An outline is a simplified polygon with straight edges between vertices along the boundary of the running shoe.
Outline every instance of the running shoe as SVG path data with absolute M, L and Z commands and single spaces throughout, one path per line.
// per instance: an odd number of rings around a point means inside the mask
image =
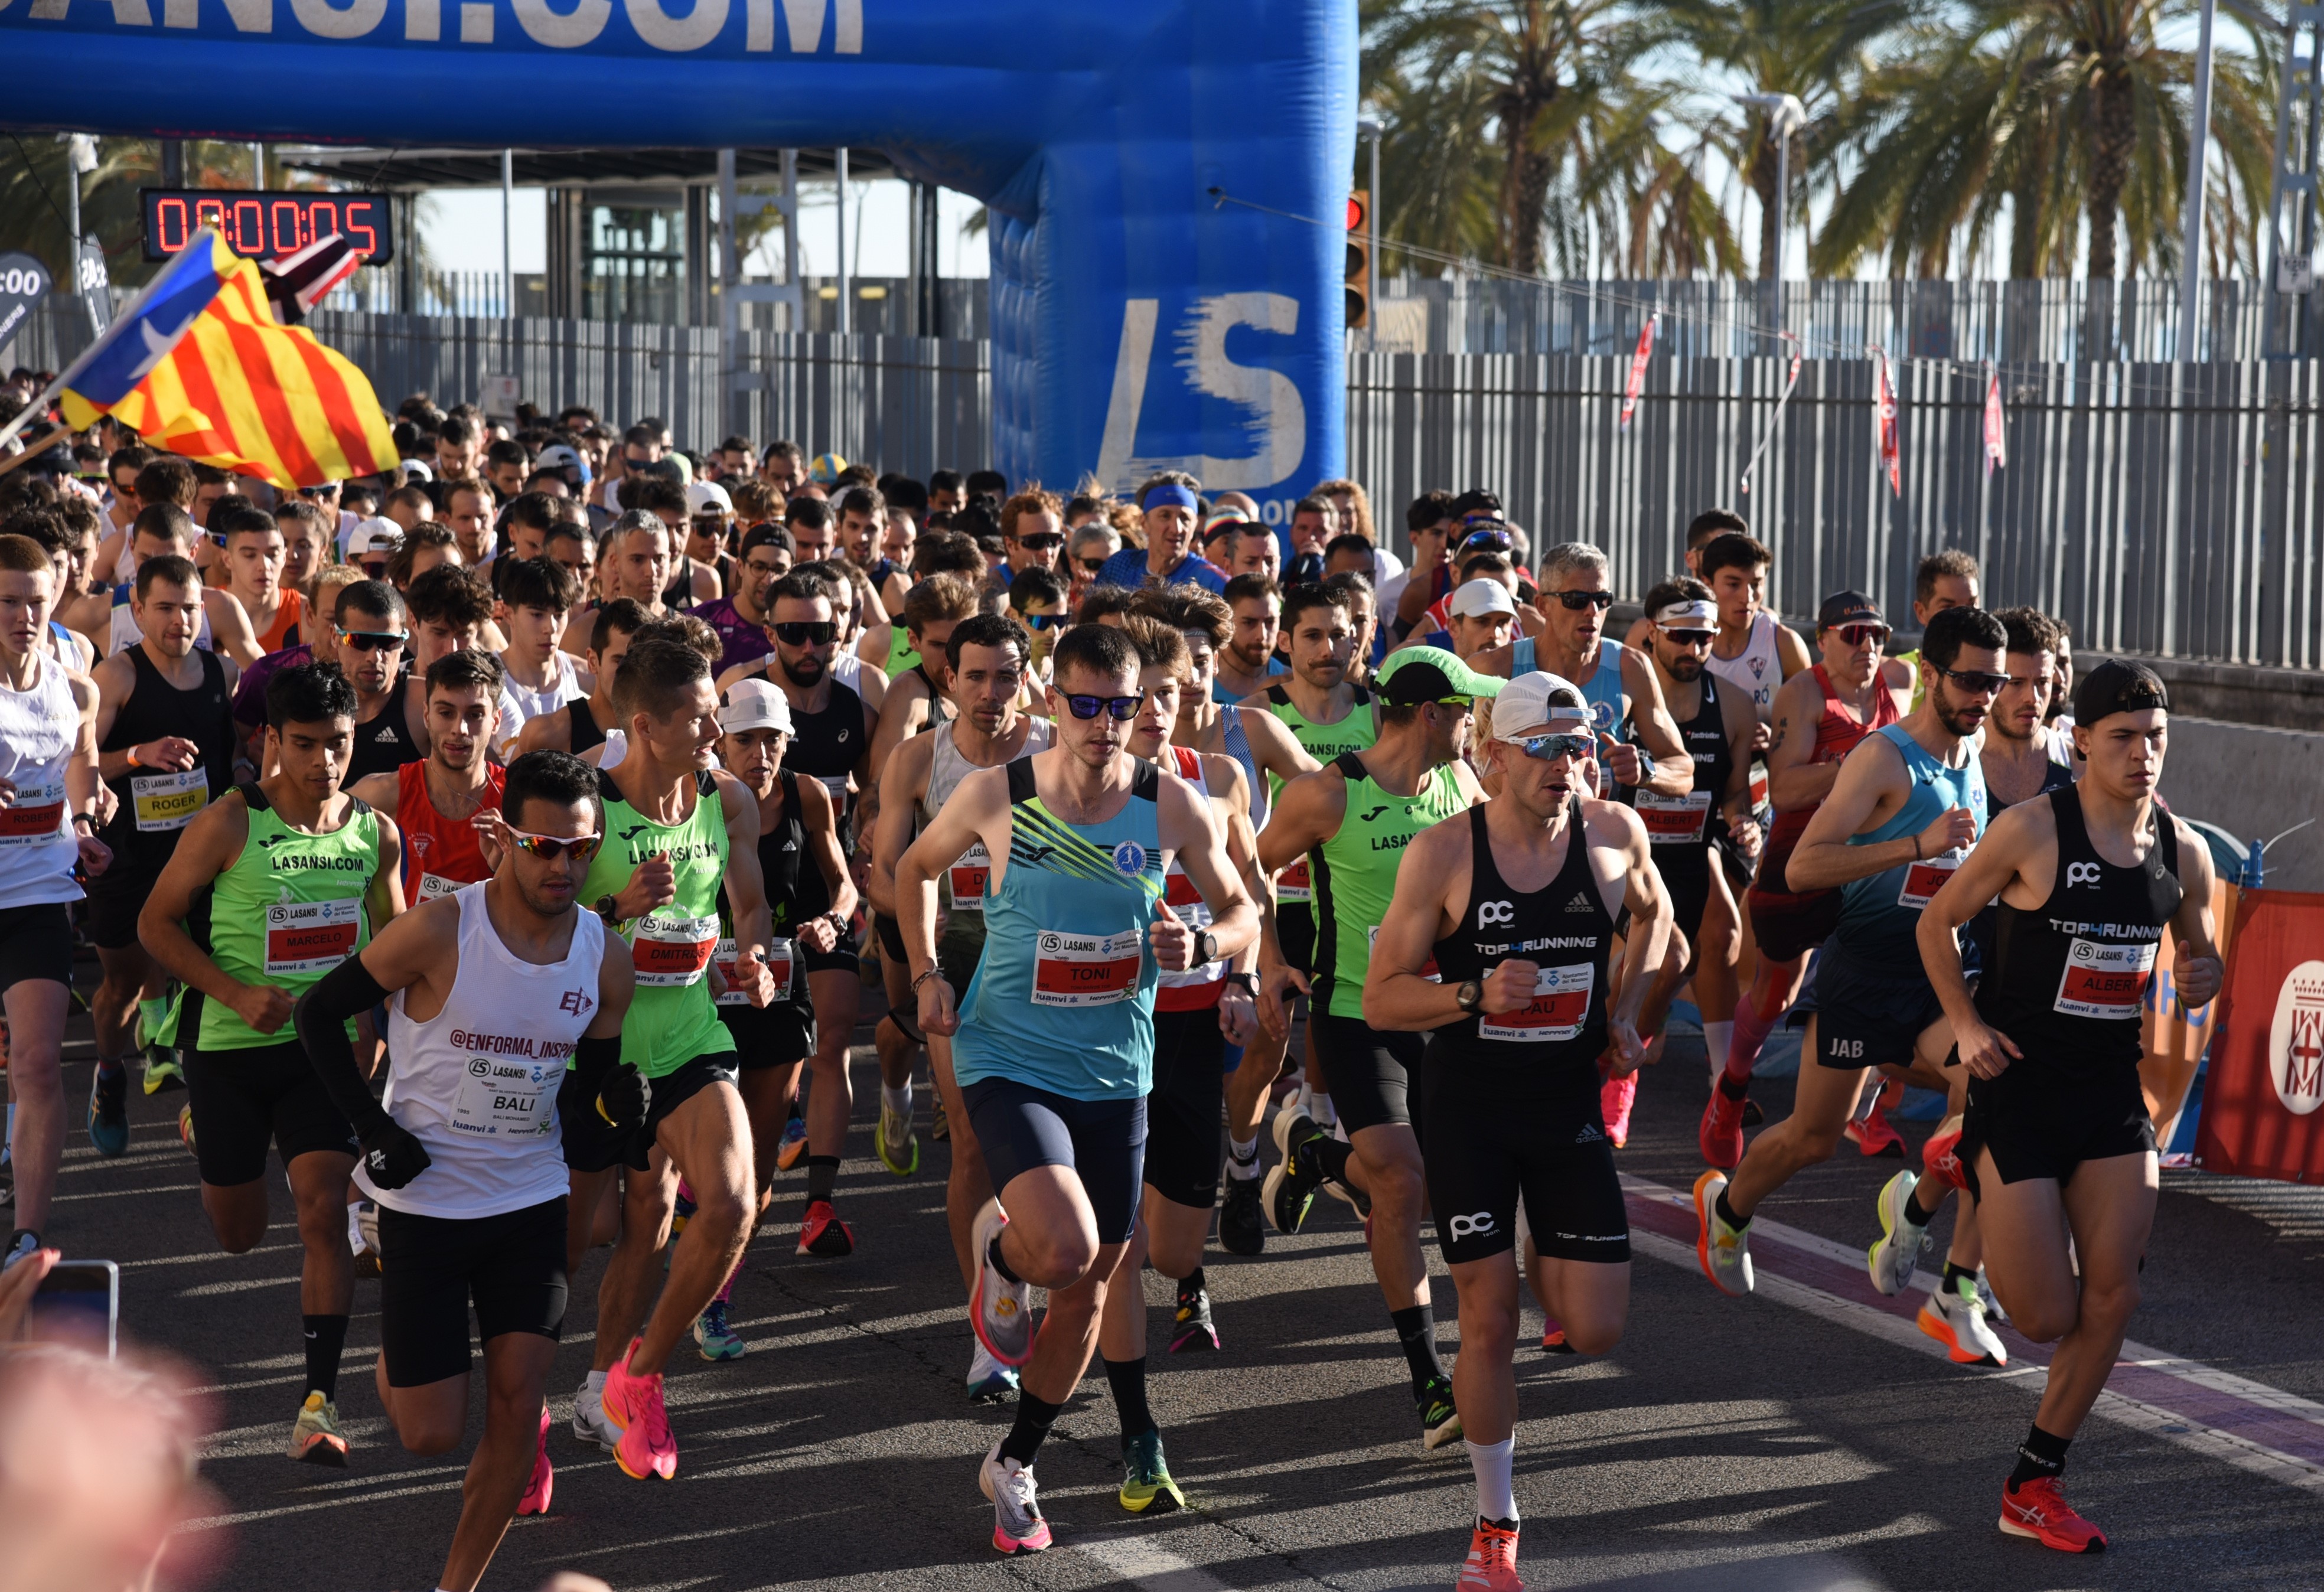
M 152 1044 L 145 1049 L 142 1080 L 143 1092 L 148 1098 L 171 1090 L 183 1090 L 185 1086 L 182 1064 L 176 1049 Z
M 1742 1125 L 1747 1127 L 1756 1127 L 1763 1125 L 1765 1120 L 1764 1111 L 1757 1100 L 1747 1098 L 1743 1106 Z
M 1524 1592 L 1524 1585 L 1516 1569 L 1519 1530 L 1499 1527 L 1480 1516 L 1474 1529 L 1471 1549 L 1456 1583 L 1456 1592 Z
M 1917 1325 L 1923 1333 L 1945 1346 L 1951 1360 L 1957 1364 L 2003 1367 L 2007 1364 L 2007 1350 L 1987 1322 L 1974 1279 L 1962 1277 L 1950 1287 L 1941 1286 L 1932 1293 L 1917 1315 Z
M 2015 1486 L 2006 1481 L 1999 1527 L 2004 1533 L 2034 1539 L 2046 1547 L 2067 1552 L 2085 1554 L 2102 1553 L 2107 1548 L 2107 1538 L 2095 1525 L 2080 1516 L 2063 1498 L 2057 1478 L 2041 1477 Z
M 789 1171 L 797 1165 L 807 1151 L 807 1128 L 802 1118 L 791 1117 L 787 1120 L 779 1146 L 776 1159 L 778 1170 Z
M 1265 1220 L 1261 1208 L 1262 1180 L 1259 1177 L 1238 1178 L 1230 1171 L 1225 1180 L 1225 1192 L 1217 1225 L 1220 1246 L 1229 1253 L 1249 1256 L 1263 1253 Z
M 1431 1452 L 1462 1438 L 1463 1428 L 1454 1403 L 1452 1385 L 1449 1376 L 1438 1375 L 1429 1378 L 1415 1400 L 1423 1427 L 1424 1452 Z
M 1981 1264 L 1977 1272 L 1976 1284 L 1979 1300 L 1987 1321 L 1996 1325 L 2007 1325 L 2011 1319 L 1992 1289 L 1985 1268 Z
M 1124 1509 L 1135 1514 L 1164 1514 L 1185 1507 L 1185 1497 L 1169 1474 L 1158 1430 L 1153 1430 L 1122 1440 L 1124 1478 L 1117 1495 Z
M 713 1299 L 693 1323 L 693 1334 L 701 1356 L 706 1361 L 718 1362 L 742 1358 L 748 1352 L 746 1344 L 732 1328 L 729 1319 L 729 1302 L 723 1298 Z
M 1546 1320 L 1541 1344 L 1542 1352 L 1554 1355 L 1573 1356 L 1579 1353 L 1568 1341 L 1561 1324 L 1554 1320 Z
M 931 1113 L 932 1120 L 930 1137 L 936 1142 L 948 1142 L 950 1138 L 948 1117 L 940 1093 L 933 1103 Z
M 978 1258 L 978 1275 L 970 1303 L 972 1324 L 979 1342 L 1000 1366 L 1011 1369 L 1020 1367 L 1030 1359 L 1034 1345 L 1029 1286 L 1004 1276 L 991 1260 L 991 1244 L 1010 1220 L 996 1199 L 989 1201 L 979 1210 L 973 1225 L 972 1251 Z
M 909 1113 L 894 1110 L 883 1099 L 875 1145 L 881 1163 L 897 1177 L 908 1177 L 917 1173 L 919 1164 L 919 1146 Z
M 1217 1351 L 1222 1347 L 1213 1320 L 1206 1288 L 1198 1286 L 1190 1289 L 1182 1281 L 1177 1291 L 1176 1316 L 1169 1352 Z
M 584 1381 L 575 1396 L 572 1431 L 577 1441 L 594 1446 L 609 1454 L 615 1452 L 621 1433 L 605 1414 L 601 1390 L 593 1388 L 588 1378 Z
M 1623 1076 L 1606 1079 L 1600 1085 L 1601 1110 L 1608 1137 L 1618 1150 L 1625 1146 L 1628 1134 L 1631 1113 L 1637 1089 L 1637 1073 L 1634 1071 Z
M 1000 1403 L 1013 1396 L 1019 1391 L 1019 1376 L 1017 1371 L 996 1361 L 980 1340 L 975 1344 L 971 1365 L 965 1382 L 967 1394 L 971 1402 L 980 1403 Z
M 836 1218 L 833 1205 L 828 1201 L 816 1201 L 808 1205 L 801 1228 L 796 1255 L 829 1258 L 844 1257 L 852 1255 L 853 1247 L 852 1230 L 847 1224 Z
M 547 1514 L 553 1493 L 553 1468 L 548 1450 L 548 1438 L 551 1424 L 550 1413 L 544 1402 L 540 1425 L 539 1445 L 532 1472 L 517 1508 L 518 1516 Z
M 1310 1156 L 1304 1161 L 1297 1152 L 1326 1136 L 1312 1118 L 1286 1109 L 1276 1114 L 1271 1132 L 1282 1159 L 1266 1174 L 1261 1193 L 1267 1219 L 1277 1232 L 1288 1235 L 1299 1233 L 1324 1180 Z
M 179 1119 L 179 1127 L 181 1141 L 189 1153 L 197 1153 L 195 1133 L 189 1102 L 181 1106 Z
M 0 1251 L 0 1272 L 5 1270 L 42 1248 L 42 1241 L 38 1233 L 31 1229 L 19 1228 L 14 1230 L 4 1251 Z
M 129 1133 L 125 1107 L 127 1079 L 125 1066 L 116 1062 L 108 1065 L 101 1063 L 94 1068 L 86 1123 L 90 1142 L 102 1158 L 116 1158 L 126 1151 Z
M 1920 1179 L 1908 1169 L 1895 1173 L 1881 1190 L 1877 1207 L 1883 1236 L 1868 1249 L 1868 1269 L 1874 1287 L 1884 1295 L 1895 1296 L 1911 1284 L 1915 1267 L 1929 1244 L 1928 1226 L 1914 1221 L 1913 1195 Z
M 1966 1178 L 1959 1155 L 1963 1126 L 1963 1117 L 1956 1114 L 1946 1120 L 1924 1145 L 1923 1154 L 1924 1174 L 1940 1180 L 1956 1192 L 1966 1192 Z
M 1714 1083 L 1699 1127 L 1698 1145 L 1705 1163 L 1717 1170 L 1731 1172 L 1738 1165 L 1744 1153 L 1743 1113 L 1747 1100 L 1730 1098 Z
M 1844 1125 L 1844 1136 L 1857 1144 L 1862 1156 L 1903 1159 L 1904 1153 L 1904 1138 L 1886 1120 L 1887 1090 L 1886 1087 L 1865 1117 Z
M 1713 1170 L 1703 1173 L 1694 1183 L 1693 1201 L 1699 1223 L 1698 1260 L 1704 1273 L 1723 1293 L 1738 1297 L 1753 1293 L 1755 1282 L 1748 1246 L 1748 1229 L 1737 1230 L 1719 1216 L 1715 1204 L 1729 1182 L 1725 1173 Z
M 337 1407 L 319 1391 L 308 1392 L 289 1439 L 286 1456 L 296 1461 L 344 1468 L 347 1462 L 347 1443 L 338 1429 Z
M 608 1374 L 602 1402 L 605 1419 L 620 1435 L 613 1449 L 617 1464 L 623 1473 L 638 1480 L 657 1475 L 666 1480 L 674 1478 L 678 1464 L 678 1449 L 667 1418 L 661 1374 L 639 1376 L 629 1371 L 626 1355 Z M 630 1353 L 634 1354 L 640 1340 L 632 1339 Z
M 980 1488 L 994 1505 L 993 1547 L 1005 1555 L 1021 1555 L 1044 1551 L 1052 1545 L 1051 1532 L 1039 1509 L 1033 1470 L 1012 1459 L 1003 1459 L 997 1442 L 980 1468 Z

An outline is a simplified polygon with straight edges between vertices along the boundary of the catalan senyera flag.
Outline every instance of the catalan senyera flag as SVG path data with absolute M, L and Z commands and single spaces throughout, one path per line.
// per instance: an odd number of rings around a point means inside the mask
M 132 307 L 60 381 L 60 400 L 68 420 L 78 430 L 106 413 L 137 431 L 150 445 L 288 490 L 368 474 L 392 467 L 398 455 L 370 382 L 355 364 L 302 328 L 281 326 L 270 308 L 265 281 L 254 262 L 235 256 L 214 229 L 204 228 L 168 264 Z

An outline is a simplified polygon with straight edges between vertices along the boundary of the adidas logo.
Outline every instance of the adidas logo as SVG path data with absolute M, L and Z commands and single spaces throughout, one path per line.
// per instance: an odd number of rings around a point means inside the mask
M 1584 1124 L 1574 1141 L 1577 1145 L 1600 1141 L 1603 1136 L 1598 1128 L 1591 1125 Z
M 1567 914 L 1581 913 L 1590 913 L 1592 909 L 1592 905 L 1587 894 L 1578 894 L 1567 905 L 1564 910 Z

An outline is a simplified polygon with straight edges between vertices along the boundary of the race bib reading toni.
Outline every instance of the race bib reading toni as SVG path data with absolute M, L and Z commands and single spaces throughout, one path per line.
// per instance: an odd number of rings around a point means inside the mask
M 2070 943 L 2052 1010 L 2062 1015 L 2101 1019 L 2139 1019 L 2144 994 L 2157 957 L 2157 943 L 2120 944 L 2074 938 Z
M 947 884 L 953 909 L 981 914 L 990 873 L 990 855 L 982 842 L 979 841 L 947 869 Z
M 1907 865 L 1900 888 L 1898 905 L 1916 910 L 1923 908 L 1966 858 L 1967 850 L 1958 848 L 1936 857 Z
M 328 901 L 281 903 L 266 907 L 266 975 L 271 978 L 327 971 L 355 952 L 360 935 L 362 903 L 357 897 Z
M 1692 791 L 1681 796 L 1669 796 L 1641 787 L 1636 793 L 1636 808 L 1653 845 L 1699 844 L 1702 840 L 1712 797 L 1710 791 Z
M 0 810 L 0 845 L 31 845 L 51 841 L 64 824 L 65 787 L 60 778 L 51 783 L 36 786 L 20 783 L 12 804 Z
M 1030 1000 L 1032 1005 L 1062 1008 L 1086 1008 L 1128 1001 L 1135 996 L 1143 954 L 1143 936 L 1134 927 L 1111 935 L 1090 935 L 1043 930 L 1035 936 L 1036 965 Z
M 1590 964 L 1538 968 L 1534 999 L 1526 1007 L 1505 1014 L 1480 1016 L 1479 1037 L 1499 1041 L 1525 1043 L 1572 1041 L 1580 1035 L 1587 1017 L 1594 982 L 1594 968 Z
M 204 769 L 198 768 L 150 775 L 133 775 L 130 781 L 134 824 L 138 832 L 171 832 L 183 829 L 208 803 L 208 778 Z
M 632 960 L 638 986 L 646 987 L 687 987 L 703 980 L 718 941 L 718 920 L 714 916 L 700 917 L 660 916 L 650 915 L 634 921 L 632 935 Z

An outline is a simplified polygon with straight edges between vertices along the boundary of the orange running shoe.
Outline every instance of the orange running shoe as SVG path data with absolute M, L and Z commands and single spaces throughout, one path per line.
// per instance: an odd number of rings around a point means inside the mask
M 1947 1119 L 1924 1145 L 1923 1155 L 1924 1173 L 1946 1184 L 1956 1192 L 1967 1192 L 1966 1180 L 1959 1152 L 1963 1128 L 1963 1117 L 1957 1113 Z
M 667 1419 L 661 1375 L 636 1376 L 628 1369 L 628 1355 L 609 1372 L 603 1394 L 603 1407 L 608 1422 L 619 1434 L 614 1458 L 623 1473 L 638 1480 L 658 1474 L 664 1479 L 674 1479 L 678 1459 L 677 1446 Z M 641 1339 L 632 1339 L 629 1353 L 634 1355 Z
M 1516 1560 L 1519 1532 L 1514 1526 L 1504 1530 L 1480 1516 L 1474 1530 L 1471 1549 L 1456 1582 L 1456 1592 L 1524 1592 L 1524 1583 L 1517 1572 Z
M 1578 1352 L 1569 1343 L 1562 1325 L 1554 1320 L 1546 1320 L 1541 1345 L 1544 1353 L 1573 1357 Z
M 1902 1086 L 1892 1081 L 1884 1086 L 1870 1110 L 1861 1120 L 1851 1120 L 1843 1127 L 1844 1136 L 1858 1144 L 1860 1153 L 1867 1157 L 1886 1156 L 1899 1159 L 1904 1158 L 1904 1147 L 1903 1137 L 1887 1121 L 1886 1111 L 1901 1100 Z
M 1999 1529 L 2006 1534 L 2034 1539 L 2049 1548 L 2066 1552 L 2089 1554 L 2105 1552 L 2107 1540 L 2097 1527 L 2081 1517 L 2063 1499 L 2057 1478 L 2044 1477 L 2014 1486 L 2006 1481 Z
M 550 1414 L 544 1402 L 540 1429 L 540 1436 L 535 1465 L 526 1488 L 518 1505 L 517 1514 L 521 1516 L 547 1514 L 553 1492 L 553 1468 L 548 1451 L 548 1437 L 550 1426 Z

